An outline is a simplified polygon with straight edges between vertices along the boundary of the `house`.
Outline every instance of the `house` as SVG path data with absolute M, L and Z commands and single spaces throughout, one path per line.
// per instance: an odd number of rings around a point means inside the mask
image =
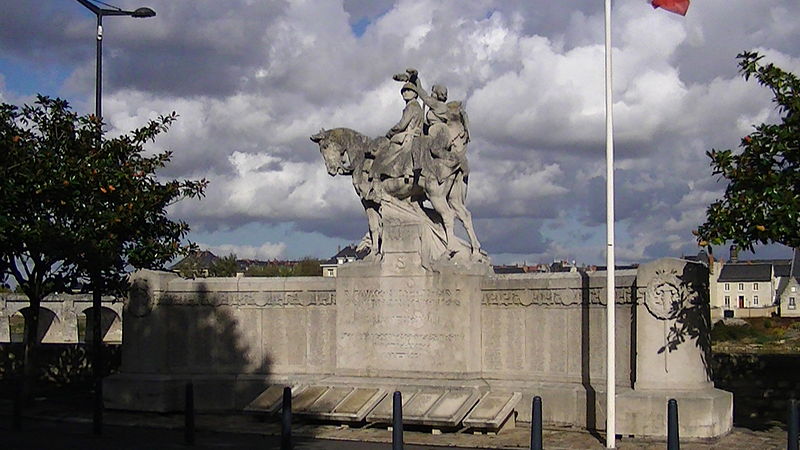
M 800 310 L 797 306 L 798 300 L 800 300 L 800 249 L 795 248 L 787 276 L 781 278 L 779 285 L 778 292 L 779 313 L 783 317 L 800 317 Z
M 710 275 L 710 294 L 711 314 L 712 320 L 724 317 L 769 317 L 779 313 L 781 287 L 787 286 L 790 261 L 781 259 L 773 260 L 766 259 L 760 260 L 739 261 L 737 247 L 732 245 L 729 262 L 717 261 L 712 264 Z
M 338 267 L 343 264 L 364 259 L 368 254 L 368 250 L 357 251 L 357 247 L 355 244 L 351 244 L 339 250 L 336 255 L 325 261 L 320 264 L 323 277 L 337 277 Z
M 722 299 L 721 305 L 724 317 L 768 317 L 777 312 L 774 271 L 774 265 L 769 263 L 740 263 L 736 262 L 722 265 L 715 287 L 717 292 L 717 299 Z
M 209 270 L 215 262 L 219 260 L 217 256 L 211 252 L 206 250 L 199 250 L 192 252 L 169 268 L 170 271 L 188 276 L 190 275 L 207 277 L 209 274 Z

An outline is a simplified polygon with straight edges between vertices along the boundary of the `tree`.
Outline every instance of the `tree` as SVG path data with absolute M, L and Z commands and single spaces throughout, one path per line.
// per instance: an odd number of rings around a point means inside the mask
M 319 260 L 310 257 L 306 257 L 301 260 L 293 267 L 292 274 L 294 276 L 322 276 L 322 271 Z
M 209 269 L 209 275 L 213 277 L 234 277 L 238 271 L 237 256 L 232 253 L 226 257 L 220 258 L 212 263 Z
M 207 184 L 206 180 L 160 181 L 156 173 L 171 159 L 170 151 L 146 156 L 144 145 L 166 130 L 177 117 L 175 113 L 151 121 L 144 127 L 98 144 L 101 124 L 93 115 L 79 116 L 71 111 L 67 101 L 39 96 L 33 106 L 0 105 L 0 156 L 2 171 L 0 182 L 0 272 L 14 278 L 31 303 L 25 339 L 25 364 L 26 380 L 30 381 L 34 372 L 33 349 L 36 345 L 41 300 L 49 294 L 65 290 L 77 280 L 89 281 L 95 294 L 95 313 L 99 312 L 100 294 L 105 293 L 123 295 L 127 289 L 127 276 L 131 268 L 158 268 L 194 246 L 181 243 L 190 229 L 186 223 L 168 219 L 165 208 L 179 199 L 201 197 Z
M 712 150 L 706 154 L 710 157 L 713 174 L 729 181 L 723 197 L 709 206 L 705 223 L 696 232 L 700 245 L 723 244 L 729 239 L 741 248 L 753 251 L 754 244 L 780 243 L 792 247 L 800 247 L 800 81 L 798 77 L 771 64 L 762 64 L 762 56 L 754 52 L 744 52 L 738 55 L 740 72 L 746 81 L 753 77 L 762 85 L 770 89 L 781 117 L 778 124 L 761 124 L 754 127 L 754 131 L 740 141 L 741 152 L 735 153 L 730 150 Z

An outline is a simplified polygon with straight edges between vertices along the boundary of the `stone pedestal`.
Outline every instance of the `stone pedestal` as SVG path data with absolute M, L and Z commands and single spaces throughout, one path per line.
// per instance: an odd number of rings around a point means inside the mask
M 384 229 L 384 256 L 381 262 L 348 264 L 339 269 L 337 288 L 337 326 L 336 375 L 359 376 L 437 378 L 479 378 L 481 370 L 481 282 L 488 269 L 486 264 L 460 264 L 449 262 L 434 263 L 428 271 L 420 265 L 420 249 L 423 224 L 387 224 Z
M 701 264 L 672 258 L 660 260 L 640 266 L 637 275 L 637 286 L 642 297 L 636 309 L 636 336 L 637 364 L 633 390 L 620 393 L 617 398 L 619 433 L 641 436 L 666 436 L 667 401 L 673 397 L 678 402 L 681 436 L 700 438 L 718 436 L 732 429 L 732 394 L 714 388 L 710 376 L 710 323 L 708 294 L 708 270 Z

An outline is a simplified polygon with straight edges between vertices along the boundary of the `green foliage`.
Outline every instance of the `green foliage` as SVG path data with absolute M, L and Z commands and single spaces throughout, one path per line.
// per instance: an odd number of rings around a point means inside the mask
M 322 276 L 322 270 L 320 264 L 320 260 L 308 257 L 306 257 L 297 263 L 293 268 L 292 272 L 292 276 Z
M 756 126 L 753 132 L 743 138 L 740 143 L 741 152 L 735 153 L 731 150 L 712 150 L 706 154 L 710 157 L 713 174 L 729 181 L 723 198 L 711 204 L 708 209 L 706 221 L 698 230 L 697 234 L 700 245 L 714 244 L 719 246 L 729 239 L 744 249 L 753 250 L 754 243 L 779 243 L 792 247 L 800 247 L 800 158 L 800 78 L 771 64 L 762 65 L 762 56 L 754 52 L 744 52 L 738 55 L 740 72 L 746 81 L 753 77 L 762 85 L 768 87 L 773 92 L 773 100 L 781 116 L 780 124 L 763 124 Z
M 283 277 L 306 276 L 321 276 L 322 272 L 320 264 L 320 260 L 307 257 L 296 263 L 292 264 L 286 264 L 270 263 L 262 265 L 255 265 L 248 267 L 245 273 L 245 277 Z
M 713 342 L 730 341 L 739 341 L 750 338 L 754 339 L 761 335 L 752 327 L 748 325 L 727 325 L 724 323 L 720 322 L 715 324 L 711 332 L 711 338 Z
M 77 279 L 92 279 L 93 287 L 109 293 L 124 293 L 127 288 L 127 275 L 131 268 L 159 268 L 192 247 L 181 242 L 189 230 L 187 223 L 168 219 L 166 207 L 182 198 L 200 198 L 207 183 L 203 180 L 174 180 L 160 181 L 156 174 L 171 159 L 171 152 L 146 155 L 143 146 L 165 132 L 176 119 L 175 113 L 161 117 L 130 133 L 102 141 L 102 146 L 98 149 L 98 139 L 102 124 L 93 115 L 79 116 L 71 111 L 67 101 L 39 96 L 34 104 L 21 107 L 5 104 L 0 105 L 0 257 L 0 273 L 13 276 L 34 307 L 48 294 L 63 290 Z
M 248 267 L 245 272 L 245 277 L 283 277 L 290 276 L 291 271 L 291 267 L 270 263 L 263 265 L 253 265 Z
M 220 258 L 213 262 L 209 270 L 209 276 L 218 277 L 231 277 L 236 276 L 237 270 L 238 272 L 237 258 L 235 254 L 230 254 L 229 256 Z

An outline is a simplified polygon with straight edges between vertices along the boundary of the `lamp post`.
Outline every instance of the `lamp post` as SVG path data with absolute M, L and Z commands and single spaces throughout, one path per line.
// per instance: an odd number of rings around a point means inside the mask
M 97 21 L 96 67 L 95 117 L 100 122 L 102 118 L 102 106 L 101 102 L 102 94 L 102 42 L 103 34 L 102 21 L 104 16 L 127 16 L 139 18 L 144 18 L 153 17 L 157 14 L 151 8 L 143 7 L 139 8 L 133 11 L 123 10 L 117 7 L 103 8 L 89 0 L 76 0 L 82 5 L 96 15 Z M 112 6 L 98 1 L 98 3 L 108 6 Z
M 97 20 L 96 69 L 95 118 L 97 125 L 97 138 L 96 143 L 98 152 L 102 147 L 102 42 L 103 34 L 102 21 L 104 16 L 127 16 L 139 18 L 153 17 L 157 14 L 152 9 L 144 7 L 131 11 L 121 9 L 97 0 L 76 0 L 96 15 Z M 103 415 L 102 372 L 101 300 L 101 278 L 97 272 L 90 274 L 93 293 L 92 335 L 93 349 L 93 370 L 95 389 L 95 395 L 93 421 L 93 432 L 97 435 L 102 434 Z M 110 7 L 106 8 L 98 6 L 98 3 Z

